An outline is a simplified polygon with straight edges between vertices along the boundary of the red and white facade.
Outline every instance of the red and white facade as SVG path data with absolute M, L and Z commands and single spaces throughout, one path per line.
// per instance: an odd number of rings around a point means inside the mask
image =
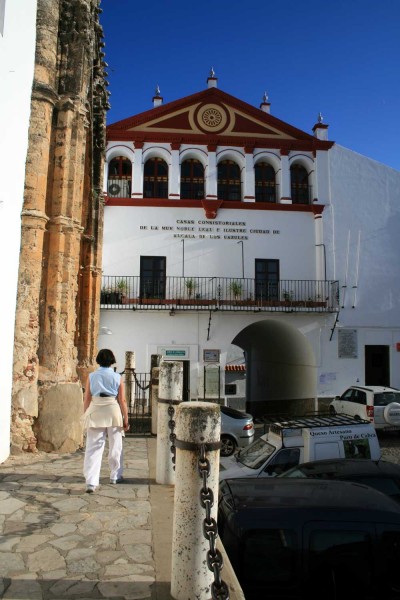
M 157 89 L 151 110 L 108 126 L 107 137 L 102 310 L 99 347 L 111 346 L 118 357 L 118 369 L 123 370 L 125 350 L 135 351 L 137 372 L 149 371 L 152 354 L 185 361 L 188 399 L 225 398 L 232 405 L 245 395 L 249 412 L 263 414 L 267 402 L 314 401 L 315 397 L 333 396 L 355 381 L 399 385 L 400 291 L 398 272 L 398 244 L 390 219 L 399 207 L 400 173 L 327 141 L 327 127 L 320 118 L 310 135 L 272 116 L 266 96 L 258 109 L 217 89 L 214 73 L 204 91 L 164 105 Z M 103 337 L 110 330 L 114 337 Z

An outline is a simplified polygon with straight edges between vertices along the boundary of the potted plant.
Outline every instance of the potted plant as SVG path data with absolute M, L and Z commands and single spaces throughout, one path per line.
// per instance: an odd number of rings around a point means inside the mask
M 191 298 L 193 295 L 195 288 L 196 290 L 197 285 L 196 281 L 192 278 L 190 278 L 185 280 L 185 285 L 187 290 L 188 298 Z
M 234 280 L 230 282 L 229 287 L 230 292 L 232 293 L 236 301 L 242 295 L 242 291 L 243 287 L 241 282 Z
M 128 292 L 128 284 L 126 279 L 118 279 L 116 283 L 116 288 L 120 298 L 121 302 L 125 302 Z
M 100 303 L 103 304 L 107 304 L 111 303 L 111 288 L 108 286 L 103 286 L 101 289 L 101 294 Z
M 282 295 L 283 299 L 285 302 L 286 303 L 291 303 L 293 300 L 293 291 L 283 290 Z

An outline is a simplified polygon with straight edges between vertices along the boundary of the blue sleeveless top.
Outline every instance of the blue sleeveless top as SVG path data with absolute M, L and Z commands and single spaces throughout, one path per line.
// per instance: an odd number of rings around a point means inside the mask
M 117 396 L 121 380 L 121 375 L 117 373 L 110 367 L 99 367 L 97 370 L 89 375 L 90 385 L 90 391 L 92 396 L 100 396 L 101 393 L 110 396 Z

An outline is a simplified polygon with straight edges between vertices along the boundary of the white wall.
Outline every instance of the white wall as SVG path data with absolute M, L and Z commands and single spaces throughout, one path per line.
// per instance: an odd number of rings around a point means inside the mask
M 36 0 L 6 0 L 3 35 L 0 35 L 0 79 L 2 92 L 0 96 L 0 224 L 0 254 L 2 258 L 2 288 L 0 304 L 1 357 L 2 373 L 0 380 L 0 463 L 9 456 L 10 436 L 10 423 L 14 326 L 20 242 L 20 217 L 23 201 L 26 153 L 27 153 L 31 90 L 33 77 L 36 29 Z
M 327 327 L 321 336 L 320 393 L 325 396 L 340 393 L 348 386 L 357 383 L 364 384 L 364 345 L 386 345 L 390 347 L 390 362 L 391 386 L 400 387 L 400 355 L 396 345 L 400 339 L 400 172 L 336 144 L 329 152 L 330 190 L 330 201 L 324 209 L 323 216 L 327 263 L 327 278 L 340 280 L 341 307 L 338 324 L 331 338 L 331 330 Z M 357 358 L 338 358 L 338 331 L 342 329 L 356 329 L 358 352 Z
M 203 209 L 144 207 L 133 207 L 105 206 L 103 270 L 104 275 L 140 275 L 140 256 L 167 256 L 167 276 L 182 276 L 183 238 L 185 258 L 184 276 L 205 277 L 242 277 L 242 261 L 241 246 L 238 242 L 239 238 L 244 238 L 245 277 L 254 278 L 254 258 L 280 259 L 280 279 L 315 280 L 315 238 L 314 217 L 312 213 L 246 210 L 234 211 L 227 209 L 219 210 L 215 220 L 207 220 Z M 219 221 L 235 221 L 238 225 L 219 225 Z M 252 233 L 261 230 L 270 233 Z M 221 236 L 217 240 L 210 236 Z M 184 238 L 179 235 L 194 236 Z M 195 221 L 188 224 L 182 221 Z

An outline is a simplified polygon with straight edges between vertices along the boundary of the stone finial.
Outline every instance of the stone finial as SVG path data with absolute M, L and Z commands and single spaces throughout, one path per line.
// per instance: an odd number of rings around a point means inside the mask
M 212 66 L 210 72 L 208 79 L 207 77 L 207 83 L 209 88 L 213 87 L 217 87 L 217 78 L 214 70 Z
M 160 92 L 160 88 L 158 84 L 156 85 L 155 94 L 152 99 L 153 101 L 153 106 L 156 107 L 162 105 L 163 99 Z
M 318 113 L 317 122 L 313 128 L 313 132 L 315 137 L 321 140 L 328 140 L 328 125 L 323 123 L 323 116 L 321 112 Z
M 268 100 L 268 96 L 266 91 L 265 90 L 263 97 L 261 105 L 260 103 L 260 108 L 263 112 L 270 113 L 270 103 Z

